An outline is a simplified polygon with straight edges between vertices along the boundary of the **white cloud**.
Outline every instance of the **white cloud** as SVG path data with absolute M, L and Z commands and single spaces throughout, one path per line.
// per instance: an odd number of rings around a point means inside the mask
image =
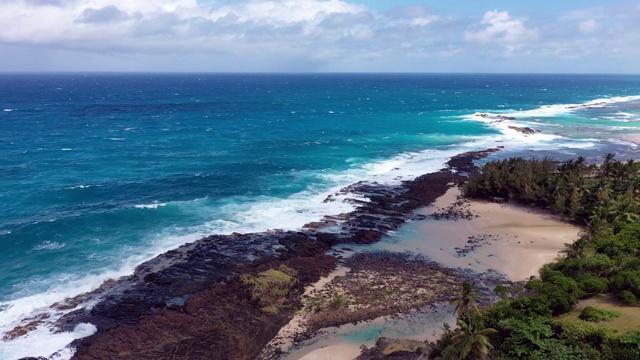
M 424 17 L 417 17 L 412 19 L 410 23 L 415 26 L 425 26 L 430 24 L 438 20 L 438 16 L 426 16 Z
M 113 5 L 109 5 L 99 9 L 89 8 L 85 9 L 80 15 L 76 21 L 83 23 L 108 23 L 126 19 L 127 15 L 119 9 Z
M 189 36 L 191 42 L 198 38 L 210 38 L 214 42 L 231 38 L 236 39 L 241 38 L 254 31 L 266 31 L 266 33 L 298 24 L 316 23 L 336 14 L 357 14 L 365 11 L 365 7 L 338 0 L 280 0 L 239 2 L 231 6 L 212 7 L 193 0 L 163 0 L 141 1 L 117 0 L 74 0 L 65 2 L 63 6 L 45 6 L 60 4 L 52 0 L 14 0 L 2 5 L 3 10 L 0 14 L 0 41 L 8 43 L 36 43 L 63 46 L 70 41 L 100 41 L 105 47 L 112 43 L 115 47 L 136 49 L 136 36 L 156 34 L 156 38 L 161 44 L 185 47 L 184 37 Z
M 425 6 L 395 7 L 386 12 L 377 12 L 350 0 L 38 0 L 0 0 L 0 48 L 21 50 L 0 60 L 0 72 L 13 62 L 19 65 L 33 63 L 20 58 L 19 53 L 32 57 L 39 49 L 63 67 L 87 59 L 84 69 L 98 59 L 111 66 L 146 70 L 154 58 L 160 68 L 171 70 L 207 70 L 266 71 L 272 70 L 341 71 L 355 70 L 378 71 L 439 71 L 433 64 L 440 64 L 440 69 L 452 70 L 455 63 L 464 72 L 471 56 L 477 64 L 484 61 L 495 66 L 495 58 L 540 64 L 542 59 L 597 59 L 599 64 L 606 57 L 637 58 L 640 48 L 640 8 L 635 4 L 626 7 L 614 6 L 579 9 L 560 15 L 534 15 L 527 19 L 504 11 L 492 10 L 476 16 L 437 12 Z
M 254 21 L 270 23 L 284 23 L 305 22 L 312 21 L 333 14 L 356 14 L 366 10 L 365 7 L 348 3 L 338 0 L 321 1 L 313 0 L 283 0 L 279 1 L 252 1 L 239 9 L 243 19 L 247 21 Z
M 507 11 L 500 12 L 496 10 L 492 10 L 485 13 L 479 24 L 474 24 L 471 29 L 465 32 L 464 39 L 470 42 L 486 43 L 493 42 L 511 44 L 519 44 L 534 40 L 537 36 L 537 29 L 528 29 L 525 25 L 524 20 L 512 18 Z
M 601 25 L 596 20 L 592 19 L 588 19 L 588 20 L 581 21 L 579 24 L 579 31 L 584 34 L 588 34 L 593 33 L 597 31 L 601 28 Z

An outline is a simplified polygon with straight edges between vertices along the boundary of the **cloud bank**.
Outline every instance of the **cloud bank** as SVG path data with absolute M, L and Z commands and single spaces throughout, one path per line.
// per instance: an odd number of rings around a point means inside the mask
M 556 62 L 554 70 L 562 71 L 562 62 L 579 61 L 586 71 L 598 71 L 604 57 L 618 62 L 619 67 L 606 72 L 630 71 L 633 61 L 640 53 L 636 44 L 640 43 L 640 6 L 630 4 L 577 10 L 563 14 L 543 14 L 534 12 L 528 17 L 501 9 L 488 9 L 484 14 L 466 15 L 436 11 L 426 6 L 396 7 L 384 12 L 375 11 L 362 4 L 339 0 L 251 0 L 233 1 L 160 0 L 142 1 L 118 0 L 0 0 L 0 51 L 11 56 L 0 60 L 0 70 L 81 70 L 240 71 L 501 71 L 549 71 L 540 64 Z

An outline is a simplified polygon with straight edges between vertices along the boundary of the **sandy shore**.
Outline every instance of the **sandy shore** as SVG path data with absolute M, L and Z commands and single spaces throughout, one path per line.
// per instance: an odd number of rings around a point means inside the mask
M 542 210 L 508 204 L 501 204 L 483 201 L 474 200 L 468 202 L 467 208 L 474 217 L 470 220 L 451 220 L 425 221 L 414 225 L 414 234 L 396 241 L 381 241 L 379 248 L 394 251 L 413 251 L 424 255 L 446 267 L 471 269 L 478 272 L 494 270 L 506 276 L 509 280 L 518 281 L 537 275 L 541 266 L 554 260 L 567 244 L 577 240 L 583 228 L 564 222 L 558 217 Z M 457 188 L 452 188 L 431 207 L 423 209 L 423 214 L 431 214 L 454 203 L 460 192 Z
M 626 141 L 627 141 L 640 145 L 640 134 L 628 134 L 626 135 L 622 135 L 621 138 Z
M 432 220 L 418 221 L 405 225 L 396 233 L 372 245 L 348 247 L 356 252 L 363 252 L 384 250 L 396 253 L 412 253 L 422 255 L 444 267 L 455 269 L 470 269 L 479 273 L 486 273 L 491 270 L 503 275 L 507 280 L 518 281 L 537 275 L 540 267 L 556 258 L 566 245 L 578 239 L 581 228 L 561 221 L 561 219 L 546 212 L 526 207 L 479 201 L 457 201 L 461 191 L 453 187 L 432 205 L 419 211 L 425 215 L 432 215 L 453 208 L 469 214 L 466 219 Z M 287 327 L 282 329 L 276 342 L 285 354 L 281 359 L 353 359 L 359 354 L 361 345 L 371 346 L 377 337 L 382 336 L 409 339 L 432 339 L 440 335 L 442 324 L 446 322 L 453 325 L 455 321 L 446 302 L 412 314 L 402 315 L 394 318 L 384 317 L 367 322 L 324 329 L 311 338 L 297 344 L 292 348 L 290 339 L 304 331 L 308 315 L 301 311 Z M 307 293 L 329 289 L 351 273 L 342 267 L 329 276 L 308 289 Z M 415 327 L 417 321 L 421 326 Z

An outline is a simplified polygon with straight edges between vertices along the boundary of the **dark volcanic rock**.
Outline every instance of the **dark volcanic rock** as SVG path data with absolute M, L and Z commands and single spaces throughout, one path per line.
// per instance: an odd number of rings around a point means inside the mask
M 447 163 L 448 166 L 453 169 L 460 173 L 466 173 L 471 174 L 479 171 L 479 167 L 474 164 L 474 161 L 481 159 L 486 157 L 492 153 L 499 151 L 499 148 L 486 149 L 488 150 L 470 152 L 466 153 L 457 155 L 451 158 Z
M 305 285 L 316 281 L 335 267 L 336 259 L 323 254 L 319 254 L 313 257 L 292 257 L 284 261 L 272 259 L 263 259 L 246 268 L 244 272 L 254 273 L 286 265 L 298 272 L 298 289 L 289 293 L 278 313 L 266 313 L 253 300 L 247 286 L 242 283 L 239 276 L 235 276 L 225 282 L 210 284 L 202 291 L 190 297 L 179 310 L 160 309 L 132 324 L 122 324 L 103 334 L 79 340 L 75 344 L 79 349 L 73 359 L 231 359 L 249 359 L 255 356 L 280 328 L 290 320 L 291 315 L 299 306 L 299 296 Z
M 508 128 L 519 132 L 526 135 L 532 135 L 538 133 L 539 133 L 539 131 L 532 129 L 528 127 L 523 127 L 509 126 Z
M 479 169 L 472 163 L 498 149 L 456 155 L 447 162 L 448 169 L 422 176 L 397 186 L 360 182 L 341 190 L 340 194 L 355 193 L 370 200 L 353 202 L 359 206 L 352 213 L 326 218 L 326 224 L 340 224 L 339 230 L 323 231 L 322 223 L 300 232 L 270 232 L 246 234 L 213 235 L 170 251 L 140 265 L 132 275 L 108 283 L 92 293 L 84 294 L 57 305 L 61 308 L 92 301 L 95 306 L 82 308 L 66 315 L 55 324 L 61 331 L 69 331 L 80 323 L 91 323 L 97 326 L 98 332 L 92 336 L 73 342 L 78 351 L 73 359 L 249 359 L 255 357 L 262 348 L 292 316 L 293 312 L 299 307 L 301 290 L 333 269 L 337 260 L 324 253 L 334 245 L 340 243 L 373 243 L 414 216 L 414 210 L 430 204 L 450 187 L 465 181 L 463 174 L 472 173 Z M 277 268 L 284 264 L 296 270 L 299 289 L 288 294 L 278 313 L 266 313 L 253 301 L 249 290 L 241 281 L 241 275 Z

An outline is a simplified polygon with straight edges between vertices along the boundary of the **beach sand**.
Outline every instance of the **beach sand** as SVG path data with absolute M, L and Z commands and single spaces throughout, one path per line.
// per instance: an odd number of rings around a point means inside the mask
M 341 344 L 330 345 L 313 351 L 299 358 L 301 360 L 351 360 L 357 357 L 361 352 L 361 350 L 359 346 L 353 344 L 339 343 Z
M 571 243 L 579 238 L 582 228 L 562 221 L 559 217 L 541 210 L 513 205 L 474 200 L 469 202 L 469 210 L 475 217 L 470 220 L 449 220 L 423 221 L 413 225 L 414 235 L 408 236 L 396 241 L 381 241 L 377 248 L 393 251 L 410 251 L 422 254 L 446 267 L 471 269 L 478 272 L 494 270 L 504 275 L 511 281 L 521 281 L 537 275 L 539 268 L 546 263 L 553 261 L 564 248 L 566 244 Z M 422 213 L 427 215 L 436 212 L 437 208 L 446 208 L 455 201 L 460 192 L 457 188 L 452 188 L 432 206 L 424 209 Z
M 474 200 L 463 205 L 472 215 L 471 219 L 415 221 L 402 227 L 397 233 L 371 245 L 361 246 L 344 246 L 357 251 L 370 251 L 383 250 L 402 253 L 410 252 L 423 255 L 445 267 L 467 269 L 482 273 L 491 270 L 496 271 L 512 281 L 524 280 L 537 275 L 541 266 L 554 260 L 567 244 L 577 240 L 582 229 L 546 212 L 532 208 Z M 378 336 L 408 339 L 435 339 L 440 336 L 443 323 L 456 324 L 449 304 L 435 304 L 429 308 L 392 318 L 388 317 L 379 318 L 372 321 L 321 330 L 318 334 L 293 348 L 281 359 L 353 359 L 359 354 L 361 345 L 372 346 Z M 456 202 L 461 190 L 452 188 L 432 205 L 419 211 L 425 215 L 431 215 L 449 207 Z M 278 339 L 282 350 L 288 351 L 291 344 L 287 339 L 304 328 L 304 313 L 296 316 L 288 327 L 283 328 Z M 327 278 L 322 280 L 306 291 L 320 289 L 337 276 L 344 276 L 348 270 L 341 267 Z
M 622 135 L 621 138 L 626 141 L 627 141 L 640 145 L 640 134 L 625 134 L 627 135 Z

